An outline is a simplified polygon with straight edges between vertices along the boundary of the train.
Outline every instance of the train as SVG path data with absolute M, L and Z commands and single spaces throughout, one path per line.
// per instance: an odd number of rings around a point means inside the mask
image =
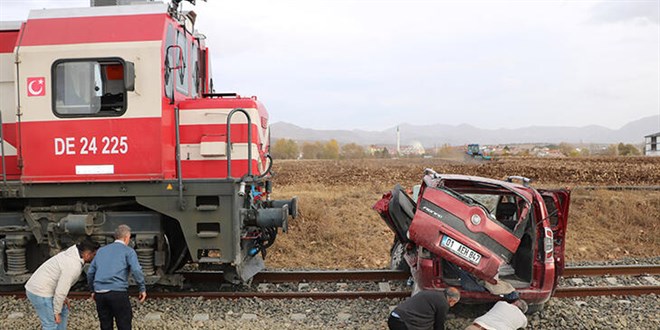
M 21 285 L 47 259 L 87 236 L 102 245 L 114 242 L 113 231 L 120 223 L 132 227 L 131 246 L 135 249 L 148 284 L 181 285 L 180 269 L 190 263 L 201 269 L 222 269 L 225 280 L 235 283 L 247 282 L 263 268 L 267 250 L 297 213 L 297 198 L 272 200 L 272 158 L 270 154 L 269 113 L 257 97 L 244 97 L 234 93 L 216 93 L 213 85 L 210 50 L 206 44 L 206 36 L 195 29 L 196 12 L 183 10 L 182 0 L 163 2 L 143 0 L 91 0 L 90 7 L 32 10 L 24 22 L 0 22 L 0 121 L 1 158 L 0 207 L 0 286 Z

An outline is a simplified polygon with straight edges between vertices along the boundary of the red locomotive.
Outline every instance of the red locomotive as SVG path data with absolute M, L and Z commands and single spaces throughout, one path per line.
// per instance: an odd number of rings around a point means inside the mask
M 271 200 L 268 112 L 256 97 L 242 97 L 235 94 L 214 94 L 210 67 L 210 56 L 202 35 L 194 29 L 196 13 L 181 11 L 178 0 L 170 4 L 147 2 L 131 5 L 96 6 L 94 0 L 89 8 L 32 10 L 26 22 L 3 22 L 0 26 L 0 95 L 2 155 L 0 215 L 0 284 L 22 284 L 45 259 L 87 234 L 103 244 L 112 241 L 112 232 L 118 224 L 127 224 L 133 228 L 133 243 L 149 283 L 174 283 L 178 277 L 169 276 L 189 261 L 223 267 L 228 280 L 245 281 L 264 267 L 262 257 L 275 239 L 279 228 L 286 230 L 287 218 L 296 214 L 296 200 Z

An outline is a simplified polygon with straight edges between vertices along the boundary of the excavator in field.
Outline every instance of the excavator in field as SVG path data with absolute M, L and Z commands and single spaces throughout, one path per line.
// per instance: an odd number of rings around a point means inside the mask
M 468 144 L 465 151 L 465 158 L 468 160 L 484 160 L 489 161 L 494 159 L 493 157 L 489 155 L 485 155 L 482 151 L 479 144 Z

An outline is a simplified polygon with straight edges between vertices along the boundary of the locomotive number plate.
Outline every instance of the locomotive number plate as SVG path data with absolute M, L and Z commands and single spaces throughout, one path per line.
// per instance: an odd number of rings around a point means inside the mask
M 447 249 L 462 258 L 476 265 L 478 265 L 482 256 L 475 251 L 467 247 L 461 243 L 456 241 L 452 238 L 446 235 L 442 237 L 441 246 Z

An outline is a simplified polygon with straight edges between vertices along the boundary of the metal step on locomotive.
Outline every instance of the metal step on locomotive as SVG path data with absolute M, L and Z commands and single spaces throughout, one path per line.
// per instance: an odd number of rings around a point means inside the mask
M 0 22 L 0 129 L 2 169 L 0 187 L 0 286 L 23 284 L 43 261 L 87 235 L 103 245 L 113 241 L 112 234 L 118 224 L 128 224 L 133 230 L 132 242 L 149 284 L 178 284 L 180 277 L 175 272 L 190 261 L 204 267 L 222 268 L 227 280 L 237 283 L 246 281 L 263 268 L 266 249 L 272 245 L 280 228 L 286 232 L 288 219 L 296 215 L 296 199 L 272 200 L 271 167 L 268 112 L 256 97 L 214 93 L 210 67 L 210 54 L 203 35 L 194 29 L 196 13 L 182 11 L 179 0 L 168 4 L 150 1 L 92 1 L 89 8 L 32 10 L 25 22 Z

